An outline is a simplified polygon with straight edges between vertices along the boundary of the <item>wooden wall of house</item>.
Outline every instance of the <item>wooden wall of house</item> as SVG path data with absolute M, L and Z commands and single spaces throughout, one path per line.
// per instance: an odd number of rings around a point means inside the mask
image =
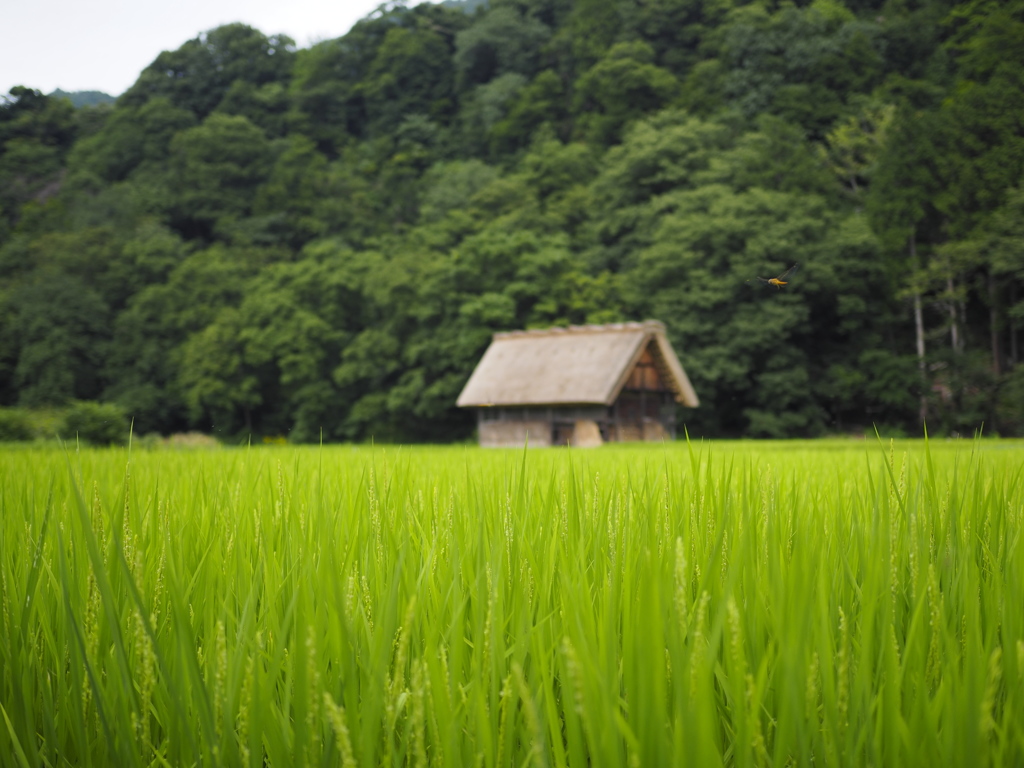
M 534 447 L 546 447 L 552 445 L 552 430 L 549 422 L 540 420 L 528 421 L 508 421 L 480 421 L 478 425 L 479 444 L 483 447 L 521 447 L 527 444 Z
M 478 409 L 478 422 L 501 421 L 544 421 L 549 423 L 560 422 L 573 422 L 580 419 L 601 420 L 607 418 L 608 408 L 602 405 L 565 405 L 561 406 L 492 406 Z
M 624 387 L 625 390 L 637 390 L 662 392 L 670 390 L 665 384 L 660 369 L 663 364 L 655 356 L 652 352 L 653 342 L 647 347 L 631 372 Z

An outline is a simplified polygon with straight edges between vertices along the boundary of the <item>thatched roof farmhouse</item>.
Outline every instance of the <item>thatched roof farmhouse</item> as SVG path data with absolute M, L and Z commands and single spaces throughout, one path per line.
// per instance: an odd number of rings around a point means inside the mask
M 660 440 L 674 437 L 676 404 L 695 408 L 700 402 L 666 335 L 663 323 L 648 321 L 497 333 L 459 397 L 457 406 L 477 409 L 480 444 L 484 446 L 551 445 L 598 445 L 605 441 Z

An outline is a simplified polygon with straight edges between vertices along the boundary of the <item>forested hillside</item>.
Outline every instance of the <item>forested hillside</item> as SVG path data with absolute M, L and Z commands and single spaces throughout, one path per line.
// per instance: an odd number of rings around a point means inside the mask
M 220 26 L 157 58 L 113 105 L 74 109 L 69 102 L 17 87 L 0 104 L 0 405 L 36 407 L 89 399 L 118 403 L 134 418 L 136 432 L 202 429 L 225 435 L 285 435 L 297 440 L 439 440 L 467 438 L 474 422 L 453 403 L 494 331 L 525 327 L 656 318 L 664 322 L 703 404 L 679 417 L 697 435 L 804 436 L 883 425 L 917 433 L 924 415 L 931 431 L 1024 432 L 1024 372 L 1019 341 L 1024 309 L 1024 0 L 817 0 L 807 3 L 730 0 L 492 0 L 487 6 L 389 4 L 341 37 L 299 50 L 290 39 L 239 25 Z M 747 281 L 780 273 L 797 261 L 802 267 L 783 291 Z

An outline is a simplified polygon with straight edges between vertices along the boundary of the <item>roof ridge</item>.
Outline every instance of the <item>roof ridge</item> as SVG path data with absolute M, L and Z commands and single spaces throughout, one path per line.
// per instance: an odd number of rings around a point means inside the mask
M 656 320 L 647 320 L 643 321 L 631 321 L 616 323 L 581 325 L 571 325 L 567 327 L 556 327 L 537 329 L 526 329 L 497 332 L 493 334 L 493 338 L 539 337 L 566 334 L 605 333 L 645 330 L 664 333 L 666 329 L 663 322 Z

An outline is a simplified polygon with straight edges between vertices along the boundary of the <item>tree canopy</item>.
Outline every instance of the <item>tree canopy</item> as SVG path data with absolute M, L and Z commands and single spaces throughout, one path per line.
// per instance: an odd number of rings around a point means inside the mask
M 1024 0 L 649 0 L 492 0 L 488 3 L 386 4 L 341 36 L 300 50 L 288 37 L 229 23 L 159 55 L 115 103 L 74 108 L 64 96 L 18 87 L 0 99 L 0 405 L 44 406 L 97 399 L 122 405 L 142 432 L 198 428 L 229 436 L 272 433 L 296 440 L 456 440 L 470 436 L 474 419 L 455 408 L 455 398 L 496 330 L 652 318 L 663 320 L 703 404 L 679 417 L 693 435 L 785 437 L 880 428 L 918 432 L 923 416 L 932 432 L 1024 433 L 1024 371 L 1019 340 L 1024 307 Z M 757 283 L 797 263 L 801 268 L 783 291 Z

